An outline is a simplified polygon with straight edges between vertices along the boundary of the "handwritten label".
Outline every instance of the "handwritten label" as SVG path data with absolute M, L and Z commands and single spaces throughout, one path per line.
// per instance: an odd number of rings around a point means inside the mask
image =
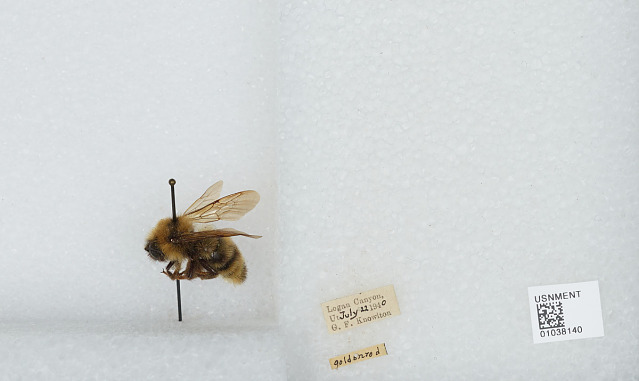
M 390 285 L 380 288 L 352 295 L 326 302 L 321 305 L 329 333 L 335 333 L 380 320 L 393 316 L 399 315 L 400 312 L 393 285 Z
M 598 281 L 533 287 L 528 287 L 529 300 L 534 344 L 604 336 L 602 316 Z
M 387 355 L 385 343 L 376 345 L 362 349 L 342 355 L 337 356 L 330 359 L 329 360 L 332 369 L 337 369 L 343 366 L 352 364 L 373 358 L 381 356 Z

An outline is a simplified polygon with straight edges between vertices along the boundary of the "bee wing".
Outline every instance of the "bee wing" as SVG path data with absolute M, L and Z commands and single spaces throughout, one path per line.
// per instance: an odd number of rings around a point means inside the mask
M 181 234 L 179 238 L 179 242 L 191 242 L 200 240 L 208 238 L 212 238 L 227 237 L 236 236 L 240 235 L 256 239 L 262 237 L 258 235 L 251 235 L 247 233 L 239 231 L 235 229 L 231 228 L 225 228 L 223 229 L 215 229 Z
M 227 220 L 232 221 L 237 220 L 249 211 L 253 209 L 255 205 L 259 202 L 260 196 L 256 191 L 248 190 L 229 195 L 214 201 L 210 202 L 209 199 L 203 200 L 202 198 L 196 201 L 197 206 L 195 208 L 189 207 L 185 215 L 196 223 L 205 223 L 214 222 L 220 220 Z M 209 203 L 203 206 L 198 206 L 205 203 L 205 201 L 209 201 Z
M 223 181 L 220 180 L 208 188 L 201 197 L 196 200 L 191 206 L 188 207 L 184 213 L 186 215 L 220 198 L 220 195 L 223 184 Z

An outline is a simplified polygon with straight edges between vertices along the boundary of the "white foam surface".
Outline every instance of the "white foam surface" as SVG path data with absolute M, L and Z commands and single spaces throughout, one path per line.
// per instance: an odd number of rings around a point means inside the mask
M 67 1 L 46 4 L 23 2 L 0 4 L 0 113 L 1 137 L 0 253 L 4 270 L 0 280 L 0 364 L 7 379 L 292 379 L 404 380 L 411 379 L 632 379 L 638 377 L 639 235 L 639 92 L 639 6 L 631 2 L 587 3 L 490 2 L 467 4 L 375 1 L 269 2 L 152 2 L 95 4 Z M 176 322 L 175 286 L 143 252 L 144 239 L 157 220 L 170 215 L 170 177 L 176 178 L 177 209 L 182 211 L 217 179 L 225 180 L 224 194 L 251 188 L 261 193 L 260 205 L 239 221 L 221 225 L 264 236 L 259 240 L 236 238 L 250 268 L 247 283 L 237 288 L 221 280 L 182 282 L 184 322 Z M 527 297 L 528 286 L 599 280 L 605 337 L 536 345 L 532 343 Z M 327 334 L 320 303 L 389 284 L 394 284 L 402 315 L 335 335 Z M 328 358 L 385 341 L 389 355 L 331 371 Z

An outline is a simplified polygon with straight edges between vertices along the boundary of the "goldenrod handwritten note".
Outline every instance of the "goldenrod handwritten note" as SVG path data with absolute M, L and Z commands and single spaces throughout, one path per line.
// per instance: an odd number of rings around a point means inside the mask
M 332 369 L 337 369 L 343 366 L 352 364 L 373 358 L 381 356 L 387 355 L 385 343 L 376 345 L 355 351 L 342 355 L 337 356 L 330 359 L 329 360 Z

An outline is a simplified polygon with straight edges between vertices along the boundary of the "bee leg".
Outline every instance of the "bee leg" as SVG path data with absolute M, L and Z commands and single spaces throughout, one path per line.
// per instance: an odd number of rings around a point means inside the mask
M 193 274 L 191 274 L 192 278 L 191 279 L 199 277 L 201 279 L 210 279 L 214 277 L 212 277 L 207 275 L 206 270 L 205 272 L 204 266 L 206 266 L 206 262 L 203 260 L 199 259 L 195 262 L 197 266 L 194 266 L 193 271 L 194 269 Z
M 171 261 L 163 271 L 162 273 L 163 273 L 168 276 L 171 280 L 186 279 L 188 279 L 183 275 L 185 274 L 180 272 L 181 266 L 181 262 L 177 261 Z M 172 272 L 169 270 L 174 266 L 175 266 L 175 270 Z
M 191 265 L 190 259 L 187 263 L 187 267 L 185 271 L 181 272 L 181 262 L 176 262 L 176 268 L 174 272 L 175 279 L 179 279 L 182 280 L 189 279 L 189 280 L 192 278 L 188 278 L 185 274 L 188 270 L 189 265 Z
M 182 262 L 180 261 L 176 261 L 175 263 L 175 267 L 174 274 L 176 277 L 182 274 L 180 273 Z M 179 279 L 178 277 L 177 279 Z
M 176 276 L 176 274 L 166 270 L 165 268 L 162 273 L 166 275 L 172 280 L 174 280 L 179 279 L 177 274 Z
M 186 269 L 182 275 L 183 275 L 185 279 L 189 279 L 190 280 L 194 278 L 195 267 L 194 263 L 198 264 L 196 263 L 197 259 L 189 259 L 187 263 L 187 265 Z
M 194 268 L 194 272 L 193 277 L 198 277 L 201 279 L 207 279 L 205 278 L 204 278 L 200 275 L 204 274 L 202 264 L 203 266 L 203 261 L 199 260 L 197 260 L 197 268 Z
M 167 275 L 170 279 L 175 280 L 175 273 L 170 272 L 170 270 L 175 264 L 175 262 L 174 261 L 170 261 L 166 267 L 162 272 L 163 274 Z
M 218 276 L 218 274 L 209 264 L 204 261 L 200 262 L 201 265 L 205 271 L 199 272 L 198 275 L 201 279 L 212 279 Z
M 212 268 L 208 263 L 204 262 L 203 261 L 202 265 L 207 271 L 216 275 L 217 275 L 217 271 Z
M 204 280 L 208 279 L 212 279 L 217 277 L 218 275 L 218 273 L 202 272 L 200 272 L 197 274 L 199 278 Z

